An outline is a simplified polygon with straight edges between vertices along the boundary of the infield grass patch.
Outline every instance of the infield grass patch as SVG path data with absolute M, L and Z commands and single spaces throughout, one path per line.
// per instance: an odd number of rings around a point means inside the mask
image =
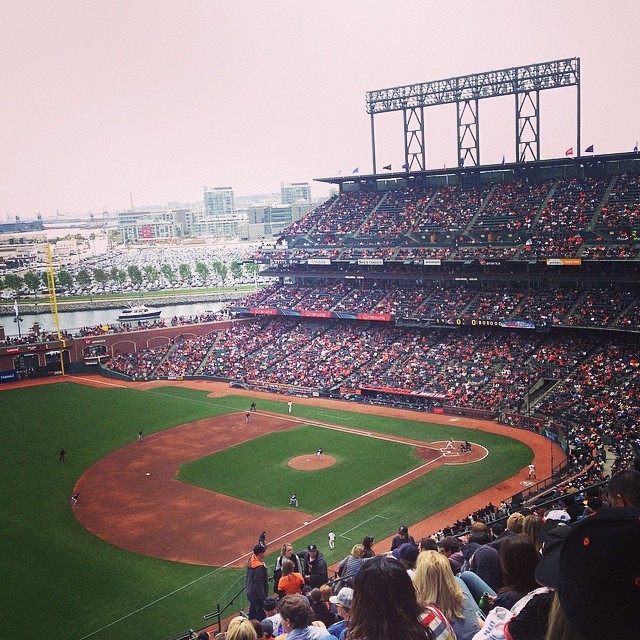
M 415 446 L 372 437 L 309 425 L 304 425 L 291 430 L 275 432 L 188 463 L 180 467 L 178 479 L 199 486 L 273 509 L 288 508 L 290 496 L 296 492 L 302 511 L 316 515 L 325 513 L 425 463 L 415 454 Z M 307 454 L 312 459 L 319 447 L 337 461 L 334 466 L 317 470 L 297 470 L 289 467 L 288 462 L 291 458 Z

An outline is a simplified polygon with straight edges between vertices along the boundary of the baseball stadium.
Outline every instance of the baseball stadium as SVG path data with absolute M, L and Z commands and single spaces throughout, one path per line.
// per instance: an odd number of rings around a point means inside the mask
M 575 120 L 576 140 L 563 158 L 540 158 L 540 92 L 559 90 L 580 92 L 580 59 L 570 58 L 369 92 L 366 104 L 371 126 L 372 173 L 317 178 L 334 186 L 337 194 L 285 229 L 273 245 L 260 248 L 250 259 L 272 283 L 228 305 L 225 316 L 191 325 L 99 327 L 75 336 L 43 335 L 0 341 L 0 372 L 5 460 L 3 466 L 3 608 L 13 614 L 1 624 L 6 638 L 36 629 L 53 639 L 188 639 L 200 630 L 223 631 L 227 620 L 249 609 L 245 585 L 246 566 L 263 531 L 269 577 L 285 542 L 304 555 L 310 544 L 320 548 L 333 579 L 338 563 L 368 535 L 377 554 L 388 552 L 400 527 L 407 527 L 415 540 L 465 535 L 475 520 L 491 526 L 524 507 L 531 513 L 555 504 L 582 506 L 612 475 L 629 468 L 638 452 L 640 403 L 640 157 L 636 151 L 598 156 L 581 141 L 579 99 Z M 515 97 L 516 162 L 484 165 L 480 162 L 479 102 L 501 96 Z M 459 166 L 435 169 L 426 166 L 427 109 L 442 104 L 455 104 Z M 398 171 L 376 166 L 376 119 L 392 111 L 402 113 L 405 165 Z

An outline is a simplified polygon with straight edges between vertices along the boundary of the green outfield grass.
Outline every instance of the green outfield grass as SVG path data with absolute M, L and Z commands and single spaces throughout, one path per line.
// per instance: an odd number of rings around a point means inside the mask
M 89 533 L 75 520 L 69 498 L 74 484 L 86 469 L 110 452 L 134 440 L 140 428 L 147 434 L 201 418 L 247 410 L 250 399 L 235 395 L 216 400 L 197 390 L 166 387 L 144 392 L 118 388 L 96 389 L 68 383 L 0 391 L 1 424 L 4 459 L 0 469 L 0 527 L 2 531 L 3 578 L 0 582 L 0 597 L 6 614 L 0 624 L 0 636 L 12 638 L 37 631 L 54 640 L 167 638 L 189 627 L 203 627 L 202 615 L 229 600 L 241 587 L 243 571 L 185 565 L 132 554 L 112 546 Z M 394 532 L 400 523 L 409 525 L 519 472 L 533 457 L 527 447 L 506 437 L 454 427 L 350 413 L 342 403 L 330 410 L 295 404 L 292 414 L 310 423 L 290 432 L 291 445 L 312 451 L 320 445 L 327 451 L 335 447 L 338 464 L 330 469 L 301 475 L 315 479 L 321 495 L 344 491 L 361 492 L 369 486 L 374 469 L 377 477 L 394 476 L 420 462 L 410 446 L 381 442 L 382 449 L 368 450 L 370 439 L 322 430 L 322 444 L 313 439 L 320 430 L 313 422 L 331 423 L 427 440 L 468 439 L 488 447 L 492 453 L 486 460 L 469 466 L 442 467 L 330 524 L 339 537 L 335 551 L 326 554 L 329 563 L 340 560 L 365 533 L 373 533 L 378 539 Z M 314 540 L 326 552 L 327 527 L 294 541 L 297 549 Z M 286 399 L 258 400 L 258 410 L 286 413 Z M 283 493 L 261 491 L 265 504 L 281 507 L 282 494 L 288 503 L 289 488 Z M 197 474 L 199 484 L 206 484 L 206 457 L 181 474 Z M 277 439 L 285 433 L 275 433 L 253 442 L 256 450 Z M 241 483 L 225 485 L 224 491 L 238 496 L 247 490 Z M 260 467 L 264 486 L 278 484 Z M 57 462 L 61 446 L 68 452 L 65 463 Z M 310 504 L 318 513 L 327 507 L 320 501 Z M 280 471 L 284 457 L 272 462 Z M 366 457 L 353 455 L 367 446 Z M 212 456 L 221 467 L 222 453 Z

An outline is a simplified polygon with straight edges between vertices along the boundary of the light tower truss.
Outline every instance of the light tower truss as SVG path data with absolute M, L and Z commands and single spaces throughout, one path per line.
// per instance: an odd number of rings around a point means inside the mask
M 580 58 L 564 59 L 428 82 L 372 91 L 366 93 L 367 111 L 371 119 L 371 130 L 373 173 L 377 174 L 375 143 L 375 116 L 384 112 L 402 111 L 404 132 L 404 167 L 406 171 L 426 169 L 424 108 L 432 106 L 455 103 L 457 118 L 457 147 L 459 165 L 480 165 L 479 100 L 488 98 L 510 95 L 515 95 L 515 159 L 519 162 L 540 160 L 540 92 L 544 90 L 576 86 L 576 149 L 580 151 Z

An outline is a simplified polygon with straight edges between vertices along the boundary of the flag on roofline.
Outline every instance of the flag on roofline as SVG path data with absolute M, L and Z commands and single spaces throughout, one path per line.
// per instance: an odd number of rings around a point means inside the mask
M 571 147 L 567 149 L 565 153 L 565 156 L 573 156 L 573 147 Z
M 352 174 L 356 174 L 359 173 L 359 167 L 357 167 L 353 169 Z
M 383 170 L 392 170 L 392 165 L 390 164 L 385 166 L 384 165 Z
M 585 153 L 594 153 L 594 145 L 590 145 L 585 149 Z
M 638 142 L 637 140 L 633 150 L 634 153 L 638 153 Z
M 502 165 L 505 165 L 506 163 L 505 155 L 503 153 L 502 161 Z
M 409 165 L 410 164 L 406 163 L 402 165 L 402 168 L 406 170 L 409 170 Z

